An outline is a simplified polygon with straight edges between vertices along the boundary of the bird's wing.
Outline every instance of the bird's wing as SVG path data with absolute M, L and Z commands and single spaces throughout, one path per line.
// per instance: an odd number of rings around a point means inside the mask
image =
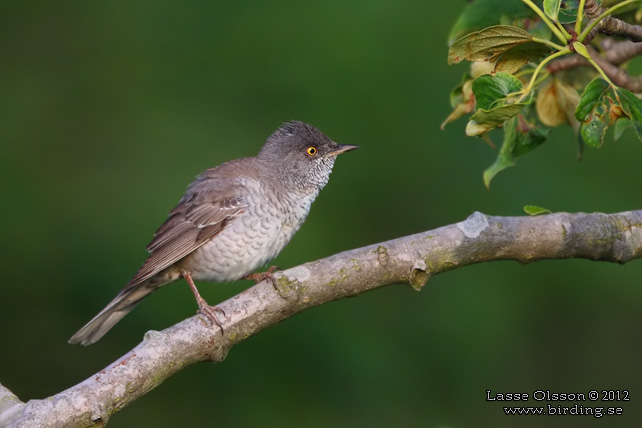
M 244 212 L 248 205 L 246 200 L 243 196 L 243 185 L 236 183 L 230 183 L 230 180 L 223 180 L 218 176 L 210 176 L 203 174 L 192 184 L 179 204 L 170 212 L 167 220 L 161 225 L 147 249 L 151 254 L 121 293 L 145 281 L 178 261 L 194 251 L 211 239 Z

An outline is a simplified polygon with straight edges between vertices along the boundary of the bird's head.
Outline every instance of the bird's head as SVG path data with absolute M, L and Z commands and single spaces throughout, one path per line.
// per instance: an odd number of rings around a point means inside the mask
M 300 121 L 291 121 L 283 124 L 269 137 L 257 157 L 260 161 L 264 162 L 282 177 L 286 182 L 297 186 L 321 188 L 327 183 L 337 155 L 359 148 L 354 145 L 341 145 L 333 141 L 315 127 Z

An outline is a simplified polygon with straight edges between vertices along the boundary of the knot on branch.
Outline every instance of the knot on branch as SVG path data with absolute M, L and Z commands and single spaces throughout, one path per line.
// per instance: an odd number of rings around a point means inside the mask
M 287 301 L 295 301 L 300 300 L 300 291 L 299 280 L 295 277 L 291 278 L 281 273 L 274 276 L 273 286 L 279 296 L 283 299 Z
M 457 226 L 464 234 L 468 238 L 473 239 L 479 237 L 480 234 L 489 227 L 488 216 L 480 212 L 476 211 L 471 215 L 464 221 L 457 224 Z
M 594 19 L 598 17 L 601 13 L 601 8 L 598 3 L 594 0 L 587 0 L 585 3 L 585 13 L 589 18 Z
M 387 250 L 384 246 L 380 245 L 379 245 L 375 251 L 377 255 L 377 259 L 380 265 L 385 268 L 388 264 L 389 260 L 389 255 Z
M 416 261 L 414 265 L 409 276 L 409 283 L 412 288 L 417 291 L 420 291 L 427 282 L 430 276 L 429 272 L 427 268 L 426 261 L 422 259 Z

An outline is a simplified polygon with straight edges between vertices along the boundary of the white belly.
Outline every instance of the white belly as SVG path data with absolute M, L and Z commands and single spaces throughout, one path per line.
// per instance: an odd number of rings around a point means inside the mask
M 273 260 L 289 242 L 305 220 L 310 206 L 317 194 L 289 199 L 278 204 L 278 208 L 273 204 L 251 204 L 246 211 L 207 243 L 181 261 L 180 266 L 190 272 L 195 280 L 219 282 L 233 281 L 244 277 Z

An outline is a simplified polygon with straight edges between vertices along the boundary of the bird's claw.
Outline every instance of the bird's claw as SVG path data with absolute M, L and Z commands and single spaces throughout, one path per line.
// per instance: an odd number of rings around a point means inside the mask
M 257 284 L 267 279 L 271 281 L 274 286 L 275 284 L 275 280 L 273 274 L 274 271 L 281 270 L 278 266 L 270 266 L 266 272 L 262 272 L 254 273 L 247 275 L 244 279 L 250 280 L 254 280 Z
M 199 301 L 199 308 L 196 312 L 203 315 L 207 318 L 214 324 L 218 326 L 222 331 L 224 330 L 222 325 L 216 313 L 218 311 L 222 313 L 225 317 L 225 313 L 219 308 L 215 306 L 210 306 L 203 300 L 202 305 Z

